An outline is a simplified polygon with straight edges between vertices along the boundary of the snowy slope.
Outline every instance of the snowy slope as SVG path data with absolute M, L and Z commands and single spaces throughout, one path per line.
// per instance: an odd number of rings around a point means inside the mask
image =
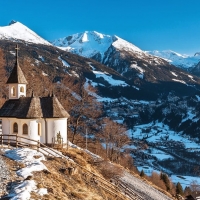
M 34 32 L 27 27 L 21 23 L 20 22 L 16 22 L 12 21 L 8 26 L 0 27 L 0 39 L 4 40 L 8 40 L 15 41 L 22 40 L 29 43 L 34 43 L 38 44 L 51 45 L 50 43 L 42 38 Z
M 90 58 L 98 54 L 101 56 L 101 61 L 104 55 L 104 54 L 112 44 L 116 49 L 121 49 L 129 51 L 141 51 L 139 48 L 132 44 L 124 40 L 117 36 L 112 36 L 99 33 L 95 31 L 86 31 L 82 33 L 80 33 L 74 34 L 74 35 L 63 38 L 58 39 L 51 43 L 57 47 L 61 47 L 61 49 L 66 50 L 85 57 Z
M 186 55 L 182 55 L 173 51 L 169 50 L 161 51 L 154 50 L 156 51 L 149 51 L 146 53 L 148 53 L 152 55 L 157 56 L 166 60 L 172 64 L 178 67 L 187 69 L 193 67 L 197 66 L 196 65 L 200 60 L 200 54 L 197 53 L 193 56 Z

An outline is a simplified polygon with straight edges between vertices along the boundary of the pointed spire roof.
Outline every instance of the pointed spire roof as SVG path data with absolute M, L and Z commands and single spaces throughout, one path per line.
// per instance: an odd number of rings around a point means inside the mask
M 7 84 L 14 83 L 24 84 L 28 84 L 28 83 L 19 65 L 18 60 L 18 51 L 19 49 L 17 44 L 16 46 L 16 62 L 14 67 L 11 73 L 9 78 L 8 79 Z

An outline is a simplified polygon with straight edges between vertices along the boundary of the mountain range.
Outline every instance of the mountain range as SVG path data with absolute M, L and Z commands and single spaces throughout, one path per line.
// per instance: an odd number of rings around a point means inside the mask
M 103 63 L 106 63 L 106 53 L 111 46 L 115 47 L 114 48 L 123 50 L 131 52 L 141 52 L 155 56 L 159 58 L 163 58 L 164 59 L 168 62 L 176 66 L 186 70 L 190 69 L 191 70 L 199 63 L 200 59 L 200 53 L 198 52 L 193 55 L 195 56 L 183 55 L 182 55 L 178 53 L 171 50 L 160 51 L 154 50 L 156 51 L 143 51 L 139 48 L 132 44 L 115 35 L 111 36 L 102 34 L 95 31 L 84 31 L 86 32 L 76 34 L 62 38 L 58 39 L 52 42 L 52 44 L 61 48 L 68 51 L 72 52 L 85 57 L 97 59 L 99 61 Z

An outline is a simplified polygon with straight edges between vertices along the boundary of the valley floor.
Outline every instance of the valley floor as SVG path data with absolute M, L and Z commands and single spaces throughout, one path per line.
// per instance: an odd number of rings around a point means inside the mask
M 195 168 L 200 169 L 199 161 L 200 157 L 200 144 L 193 139 L 189 137 L 176 132 L 169 129 L 169 127 L 161 122 L 152 123 L 135 126 L 133 130 L 129 130 L 128 134 L 131 139 L 132 137 L 132 144 L 125 146 L 125 150 L 129 150 L 132 154 L 136 165 L 139 171 L 143 170 L 146 175 L 150 176 L 153 171 L 160 173 L 161 171 L 169 175 L 171 179 L 175 184 L 180 182 L 183 188 L 190 185 L 193 181 L 197 181 L 198 184 L 200 184 L 200 176 L 196 173 Z M 138 148 L 140 143 L 145 143 L 146 147 L 138 150 Z

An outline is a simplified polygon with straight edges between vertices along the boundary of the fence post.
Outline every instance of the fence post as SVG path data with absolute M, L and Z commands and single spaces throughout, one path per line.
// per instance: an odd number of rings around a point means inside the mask
M 68 137 L 67 140 L 67 152 L 69 150 L 69 146 Z
M 37 146 L 37 150 L 39 153 L 40 143 L 38 139 Z
M 16 148 L 18 148 L 18 135 L 16 135 Z
M 10 135 L 8 135 L 8 150 L 10 146 Z
M 2 135 L 0 136 L 1 140 L 1 148 L 3 148 L 3 139 Z

